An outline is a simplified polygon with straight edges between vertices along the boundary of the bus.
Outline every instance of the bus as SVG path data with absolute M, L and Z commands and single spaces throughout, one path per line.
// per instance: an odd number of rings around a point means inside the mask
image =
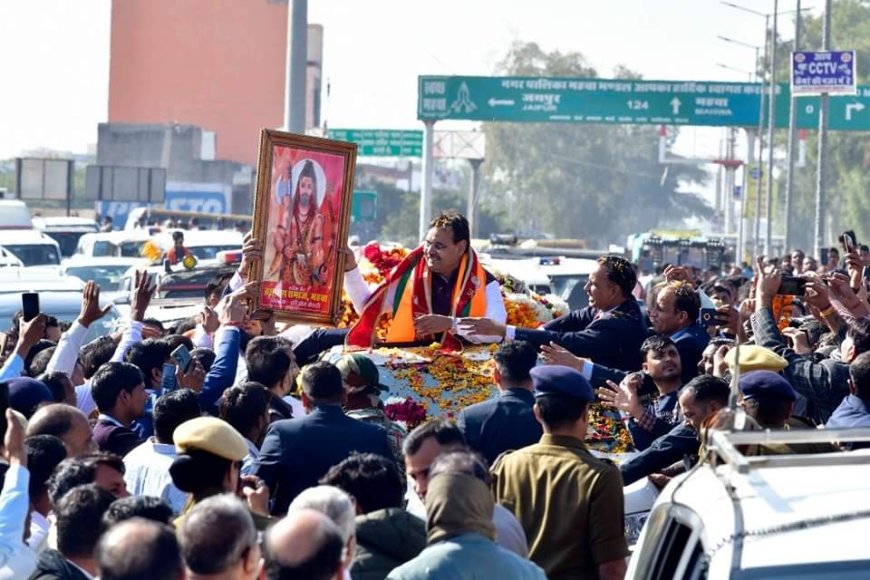
M 640 234 L 633 234 L 628 237 L 626 248 L 627 258 L 639 266 L 640 272 L 656 272 L 666 264 L 690 266 L 701 270 L 722 269 L 726 264 L 733 261 L 734 252 L 729 250 L 722 238 L 705 236 L 698 230 L 655 230 Z
M 139 229 L 149 224 L 161 225 L 168 220 L 172 220 L 182 225 L 178 227 L 185 228 L 194 217 L 198 221 L 199 227 L 206 229 L 238 229 L 245 232 L 251 230 L 252 220 L 252 215 L 236 214 L 219 214 L 165 209 L 152 207 L 133 208 L 128 215 L 124 230 L 132 230 Z

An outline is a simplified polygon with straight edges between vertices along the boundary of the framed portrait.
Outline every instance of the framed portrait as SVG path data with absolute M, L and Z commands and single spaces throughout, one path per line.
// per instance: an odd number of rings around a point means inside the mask
M 352 200 L 356 154 L 355 144 L 265 129 L 261 132 L 254 206 L 253 235 L 263 247 L 263 260 L 253 265 L 249 278 L 261 281 L 255 308 L 272 310 L 279 321 L 298 322 L 335 326 L 339 320 L 344 271 L 342 249 L 346 244 Z

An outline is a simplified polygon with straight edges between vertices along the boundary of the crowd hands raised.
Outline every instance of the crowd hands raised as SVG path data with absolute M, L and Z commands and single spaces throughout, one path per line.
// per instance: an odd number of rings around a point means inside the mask
M 739 367 L 739 405 L 754 428 L 870 427 L 870 311 L 864 279 L 866 253 L 845 253 L 843 261 L 816 272 L 808 261 L 759 259 L 753 272 L 700 272 L 676 265 L 640 275 L 624 258 L 602 257 L 586 288 L 591 305 L 535 330 L 512 328 L 496 316 L 468 316 L 458 321 L 468 337 L 486 335 L 501 343 L 495 352 L 493 378 L 500 396 L 463 409 L 456 418 L 434 418 L 409 433 L 384 415 L 377 367 L 365 353 L 345 354 L 335 365 L 318 360 L 321 352 L 345 341 L 345 331 L 279 326 L 270 313 L 250 309 L 258 284 L 247 279 L 252 262 L 263 258 L 259 244 L 248 236 L 238 275 L 210 284 L 200 315 L 169 328 L 146 315 L 155 288 L 144 273 L 137 276 L 128 321 L 118 332 L 83 345 L 86 329 L 104 315 L 97 284 L 87 283 L 79 317 L 66 326 L 43 315 L 17 322 L 6 343 L 0 381 L 3 489 L 0 498 L 0 578 L 72 579 L 93 578 L 621 578 L 628 553 L 623 520 L 623 486 L 647 477 L 660 487 L 697 460 L 706 428 L 732 422 L 729 380 Z M 584 445 L 592 408 L 599 405 L 619 411 L 637 452 L 617 466 L 593 456 Z M 437 312 L 415 320 L 418 334 L 457 331 L 457 321 Z M 831 446 L 770 446 L 757 453 L 844 452 Z M 804 295 L 782 298 L 783 275 L 803 275 Z M 182 344 L 192 360 L 185 366 L 171 355 Z M 716 304 L 704 325 L 702 292 Z

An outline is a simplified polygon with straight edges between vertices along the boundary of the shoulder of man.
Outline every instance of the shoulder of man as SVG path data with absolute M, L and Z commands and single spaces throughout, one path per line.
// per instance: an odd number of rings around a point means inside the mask
M 510 463 L 519 456 L 517 450 L 508 450 L 503 452 L 494 460 L 490 469 L 491 472 L 501 471 L 505 468 L 506 464 Z

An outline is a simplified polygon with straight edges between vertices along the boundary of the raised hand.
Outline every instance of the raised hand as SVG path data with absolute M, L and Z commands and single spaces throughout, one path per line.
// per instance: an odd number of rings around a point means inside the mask
M 137 270 L 135 274 L 134 283 L 134 287 L 131 300 L 131 309 L 130 309 L 132 320 L 141 322 L 145 318 L 145 313 L 153 297 L 156 287 L 156 283 L 152 282 L 151 278 L 146 271 L 141 271 Z
M 83 293 L 83 299 L 78 321 L 83 327 L 88 327 L 94 322 L 105 316 L 113 306 L 111 303 L 104 308 L 100 308 L 100 286 L 91 280 L 86 283 Z

